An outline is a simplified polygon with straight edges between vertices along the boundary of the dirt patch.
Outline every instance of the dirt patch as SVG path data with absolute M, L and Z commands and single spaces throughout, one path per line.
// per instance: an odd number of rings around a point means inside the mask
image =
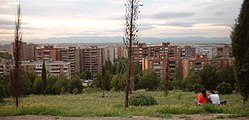
M 49 116 L 40 116 L 34 115 L 18 116 L 14 116 L 0 117 L 0 120 L 163 120 L 167 119 L 174 120 L 213 120 L 217 119 L 230 120 L 249 120 L 249 118 L 242 117 L 238 118 L 228 118 L 229 115 L 223 114 L 196 114 L 194 115 L 172 115 L 172 117 L 168 118 L 157 118 L 140 116 L 126 117 L 95 117 L 91 118 L 83 117 L 67 117 Z

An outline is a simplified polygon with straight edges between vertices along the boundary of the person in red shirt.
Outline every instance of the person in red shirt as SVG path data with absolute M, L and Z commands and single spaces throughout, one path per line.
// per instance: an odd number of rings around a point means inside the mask
M 208 102 L 208 99 L 207 94 L 205 89 L 202 89 L 201 93 L 198 95 L 198 101 L 197 101 L 199 105 L 200 105 L 204 104 Z

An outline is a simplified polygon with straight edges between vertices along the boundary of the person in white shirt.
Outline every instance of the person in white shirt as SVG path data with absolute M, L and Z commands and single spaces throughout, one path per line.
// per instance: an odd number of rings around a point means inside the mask
M 221 104 L 219 95 L 217 94 L 212 90 L 209 92 L 211 93 L 208 97 L 212 104 L 219 105 Z

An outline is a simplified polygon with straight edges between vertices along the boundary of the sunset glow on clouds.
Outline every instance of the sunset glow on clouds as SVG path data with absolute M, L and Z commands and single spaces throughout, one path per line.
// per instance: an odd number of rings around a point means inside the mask
M 53 37 L 85 36 L 123 36 L 124 22 L 125 0 L 21 0 L 22 14 L 22 22 L 23 36 L 25 40 L 41 39 Z M 140 7 L 139 21 L 138 22 L 140 30 L 140 34 L 145 37 L 155 37 L 159 38 L 189 36 L 214 37 L 229 37 L 232 26 L 239 12 L 242 0 L 141 0 L 142 7 Z M 0 0 L 0 40 L 12 40 L 14 31 L 14 22 L 17 4 L 16 0 Z

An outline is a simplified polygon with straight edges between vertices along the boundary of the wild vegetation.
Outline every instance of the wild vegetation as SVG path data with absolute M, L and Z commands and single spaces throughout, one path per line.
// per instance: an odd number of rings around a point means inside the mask
M 221 106 L 208 105 L 202 106 L 197 106 L 195 102 L 197 95 L 193 92 L 183 92 L 178 90 L 174 91 L 169 91 L 169 95 L 165 96 L 164 92 L 154 92 L 142 90 L 134 91 L 133 95 L 140 94 L 153 97 L 157 100 L 157 105 L 149 106 L 130 106 L 125 111 L 123 98 L 124 96 L 124 92 L 106 92 L 106 97 L 102 98 L 102 94 L 101 90 L 91 89 L 84 89 L 83 93 L 75 95 L 71 94 L 57 95 L 32 95 L 22 98 L 19 108 L 14 108 L 14 103 L 12 98 L 5 98 L 3 103 L 0 103 L 0 116 L 28 115 L 50 115 L 57 116 L 94 117 L 112 117 L 117 116 L 121 117 L 138 116 L 165 117 L 169 117 L 173 114 L 198 114 L 219 113 L 230 114 L 232 118 L 232 116 L 249 116 L 249 107 L 243 107 L 243 101 L 239 95 L 234 93 L 229 95 L 221 95 L 221 100 L 226 100 L 228 101 L 227 105 Z

